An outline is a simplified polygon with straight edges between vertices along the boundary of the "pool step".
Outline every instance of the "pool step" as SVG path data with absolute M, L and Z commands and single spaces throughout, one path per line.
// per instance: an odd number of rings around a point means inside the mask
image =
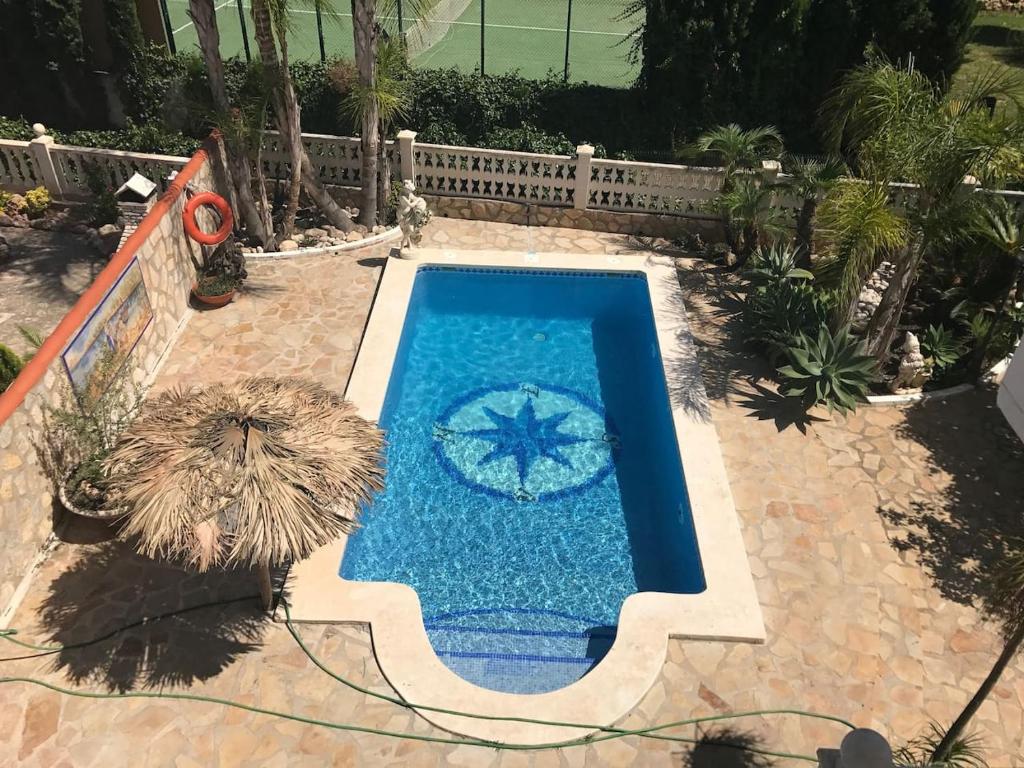
M 541 693 L 565 687 L 586 674 L 609 650 L 615 636 L 615 628 L 592 620 L 549 611 L 522 609 L 487 609 L 429 618 L 424 622 L 434 650 L 445 664 L 464 679 L 487 688 L 515 693 Z

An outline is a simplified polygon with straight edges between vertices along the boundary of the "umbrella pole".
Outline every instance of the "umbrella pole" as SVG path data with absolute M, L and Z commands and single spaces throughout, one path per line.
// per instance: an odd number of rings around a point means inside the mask
M 259 589 L 262 609 L 265 611 L 270 611 L 272 604 L 272 589 L 269 563 L 260 563 L 256 569 L 256 573 Z

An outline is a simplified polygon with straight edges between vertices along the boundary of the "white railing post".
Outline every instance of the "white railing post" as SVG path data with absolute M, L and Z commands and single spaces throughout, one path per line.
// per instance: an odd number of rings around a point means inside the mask
M 761 163 L 761 174 L 764 183 L 770 185 L 776 182 L 782 169 L 781 163 L 777 160 L 763 160 Z
M 414 150 L 415 152 L 415 140 L 417 133 L 414 131 L 406 129 L 401 131 L 397 134 L 399 149 L 401 172 L 402 180 L 415 182 L 416 174 Z
M 594 146 L 587 144 L 577 146 L 576 153 L 575 185 L 574 192 L 574 209 L 584 209 L 588 206 L 591 175 L 591 167 L 594 151 Z
M 51 136 L 47 135 L 45 126 L 39 122 L 32 126 L 36 137 L 29 142 L 29 150 L 40 179 L 53 198 L 59 199 L 63 197 L 63 192 L 59 177 L 50 152 L 50 147 L 54 144 L 54 140 Z

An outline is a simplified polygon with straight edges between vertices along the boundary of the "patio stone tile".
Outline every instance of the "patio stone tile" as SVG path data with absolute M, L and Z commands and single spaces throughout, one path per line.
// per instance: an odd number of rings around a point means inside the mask
M 885 731 L 896 744 L 913 737 L 930 720 L 949 722 L 973 693 L 1000 648 L 998 634 L 980 612 L 986 573 L 1007 536 L 1023 534 L 1018 502 L 1024 495 L 1024 450 L 1007 436 L 991 390 L 970 393 L 940 404 L 860 410 L 846 417 L 815 413 L 807 422 L 788 413 L 768 380 L 767 369 L 743 348 L 720 289 L 734 278 L 704 263 L 680 259 L 680 276 L 705 382 L 768 631 L 765 646 L 672 640 L 660 678 L 623 724 L 636 727 L 725 711 L 795 707 L 833 714 Z M 0 687 L 0 764 L 103 766 L 133 762 L 181 767 L 226 765 L 299 766 L 309 765 L 558 767 L 684 764 L 694 749 L 689 745 L 634 738 L 546 752 L 498 752 L 489 748 L 416 742 L 324 729 L 209 704 L 160 700 L 87 701 L 13 684 Z M 342 685 L 312 668 L 281 625 L 262 620 L 248 603 L 143 626 L 79 652 L 0 663 L 1 674 L 23 674 L 86 690 L 160 690 L 217 696 L 319 719 L 448 738 L 420 717 Z M 156 389 L 262 374 L 307 374 L 337 390 L 344 389 L 388 246 L 354 254 L 251 263 L 249 289 L 227 308 L 193 315 L 155 383 Z M 63 642 L 84 640 L 152 612 L 255 591 L 247 573 L 191 575 L 129 554 L 122 544 L 61 544 L 42 568 L 13 622 L 26 638 Z M 668 244 L 631 237 L 438 218 L 425 230 L 425 247 L 578 252 L 583 267 L 589 254 L 631 253 Z M 1024 660 L 1017 659 L 975 721 L 994 767 L 1024 768 Z M 359 627 L 301 625 L 298 632 L 332 670 L 371 690 L 393 695 L 375 662 L 369 631 Z M 762 747 L 812 755 L 817 747 L 838 745 L 844 729 L 833 723 L 785 715 L 726 722 Z M 672 731 L 689 737 L 723 730 L 704 726 Z

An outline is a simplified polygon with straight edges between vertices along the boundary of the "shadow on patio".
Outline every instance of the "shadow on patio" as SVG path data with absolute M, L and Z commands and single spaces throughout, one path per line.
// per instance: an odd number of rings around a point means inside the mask
M 39 628 L 52 642 L 65 647 L 55 654 L 54 667 L 76 683 L 98 684 L 119 692 L 132 689 L 187 685 L 216 676 L 242 654 L 258 649 L 267 619 L 259 610 L 254 581 L 247 571 L 235 571 L 195 574 L 136 555 L 127 544 L 114 541 L 82 548 L 77 560 L 52 581 L 38 611 Z M 188 608 L 185 612 L 155 620 L 160 615 Z M 125 631 L 117 631 L 128 625 L 137 625 Z
M 945 598 L 964 604 L 974 604 L 987 597 L 995 565 L 1004 557 L 1014 539 L 1024 538 L 1024 524 L 1019 507 L 1024 496 L 1024 446 L 1009 427 L 995 403 L 995 389 L 990 387 L 938 402 L 923 402 L 906 409 L 904 422 L 896 429 L 899 437 L 920 444 L 928 450 L 924 461 L 930 478 L 938 487 L 938 493 L 927 493 L 915 488 L 909 494 L 909 504 L 892 503 L 880 506 L 879 513 L 890 527 L 890 538 L 896 550 L 913 552 Z
M 680 764 L 682 768 L 771 768 L 775 762 L 767 756 L 755 753 L 748 750 L 765 748 L 761 737 L 756 734 L 727 726 L 722 726 L 709 729 L 698 734 L 698 743 L 682 754 Z

